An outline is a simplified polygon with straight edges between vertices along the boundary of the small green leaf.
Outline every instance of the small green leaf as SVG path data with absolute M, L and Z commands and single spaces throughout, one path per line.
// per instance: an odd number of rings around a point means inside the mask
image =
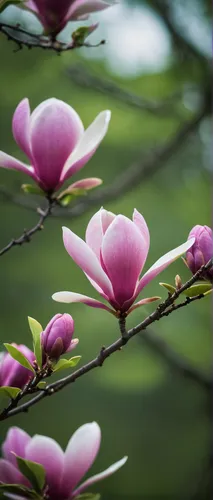
M 62 370 L 69 368 L 75 367 L 79 362 L 81 358 L 81 356 L 76 356 L 69 359 L 70 360 L 65 359 L 61 359 L 53 366 L 53 370 L 54 372 Z
M 45 192 L 37 186 L 35 185 L 27 184 L 23 184 L 21 187 L 23 191 L 27 194 L 36 194 L 41 196 L 45 196 Z
M 28 369 L 35 373 L 35 372 L 32 366 L 28 360 L 17 348 L 10 344 L 6 343 L 3 344 L 11 356 L 23 366 Z
M 38 383 L 36 387 L 40 389 L 44 389 L 46 386 L 46 382 L 42 381 Z
M 43 466 L 37 463 L 27 460 L 24 459 L 16 455 L 17 464 L 20 471 L 29 481 L 32 486 L 37 493 L 41 493 L 43 488 L 45 484 L 45 470 Z
M 212 284 L 208 283 L 201 283 L 199 284 L 193 285 L 189 288 L 187 290 L 183 291 L 183 294 L 191 298 L 198 295 L 205 295 L 209 294 L 212 290 Z
M 176 290 L 175 287 L 169 284 L 160 282 L 159 285 L 165 288 L 169 291 L 169 293 L 173 294 Z
M 39 367 L 43 366 L 42 365 L 42 357 L 41 338 L 41 333 L 43 330 L 43 329 L 41 325 L 38 321 L 31 317 L 28 317 L 28 320 L 30 328 L 33 338 L 34 353 Z
M 15 399 L 17 395 L 18 395 L 21 390 L 21 389 L 15 387 L 3 386 L 1 387 L 0 388 L 0 397 L 5 397 L 5 396 L 10 398 Z
M 71 194 L 65 194 L 64 196 L 60 198 L 59 196 L 58 200 L 59 200 L 61 205 L 64 207 L 68 206 L 71 202 L 74 196 Z
M 95 493 L 97 494 L 91 493 L 87 493 L 80 495 L 76 497 L 76 500 L 100 500 L 101 496 L 102 495 Z
M 1 500 L 5 500 L 6 497 L 5 497 L 4 493 L 16 495 L 18 495 L 22 498 L 31 499 L 41 499 L 41 498 L 35 491 L 25 487 L 25 486 L 17 484 L 0 484 L 0 498 Z
M 96 29 L 97 25 L 94 25 L 94 27 L 92 26 L 87 26 L 79 27 L 76 31 L 72 33 L 72 39 L 76 46 L 81 46 L 85 41 L 88 36 Z

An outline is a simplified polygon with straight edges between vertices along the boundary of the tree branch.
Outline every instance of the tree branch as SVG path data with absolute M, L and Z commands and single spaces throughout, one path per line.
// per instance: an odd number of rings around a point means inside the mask
M 159 339 L 148 332 L 144 332 L 151 324 L 162 319 L 166 310 L 173 305 L 180 295 L 197 281 L 203 274 L 203 273 L 213 265 L 213 258 L 206 265 L 201 267 L 190 279 L 158 306 L 156 310 L 135 327 L 127 331 L 125 325 L 125 317 L 121 315 L 119 322 L 121 337 L 108 347 L 102 347 L 98 356 L 71 374 L 47 386 L 45 389 L 30 400 L 16 408 L 10 410 L 6 408 L 0 416 L 0 420 L 4 420 L 19 413 L 28 411 L 29 408 L 48 396 L 50 396 L 61 390 L 68 385 L 75 382 L 79 378 L 94 369 L 103 365 L 104 361 L 114 353 L 121 350 L 134 336 L 143 331 L 144 338 L 153 346 L 154 345 L 158 352 L 172 365 L 177 369 L 177 365 L 180 372 L 199 383 L 209 391 L 213 389 L 213 380 L 195 368 L 190 366 L 186 360 L 182 360 L 174 353 L 163 343 Z M 193 301 L 201 299 L 200 295 L 193 299 Z M 184 306 L 188 305 L 190 302 L 184 300 Z M 173 308 L 170 313 L 177 309 Z
M 44 221 L 51 215 L 53 206 L 55 204 L 55 200 L 51 198 L 47 198 L 48 204 L 47 208 L 43 211 L 42 209 L 38 208 L 37 211 L 40 215 L 40 217 L 38 223 L 30 229 L 28 230 L 24 230 L 23 234 L 18 238 L 16 239 L 12 239 L 5 247 L 0 250 L 0 256 L 1 256 L 7 252 L 12 248 L 16 246 L 20 246 L 31 241 L 32 236 L 36 233 L 42 230 L 43 228 Z

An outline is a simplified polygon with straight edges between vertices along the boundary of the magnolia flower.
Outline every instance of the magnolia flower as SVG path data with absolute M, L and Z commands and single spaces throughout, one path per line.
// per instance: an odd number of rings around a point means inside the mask
M 21 150 L 26 154 L 30 161 L 30 166 L 5 153 L 0 150 L 0 167 L 22 171 L 35 180 L 42 190 L 50 194 L 60 188 L 66 179 L 70 178 L 84 166 L 94 154 L 98 146 L 106 134 L 111 115 L 110 111 L 104 111 L 100 113 L 85 132 L 83 124 L 79 116 L 73 108 L 64 102 L 54 98 L 50 98 L 42 103 L 30 114 L 29 99 L 22 100 L 17 107 L 13 116 L 12 128 L 14 137 Z
M 43 352 L 53 359 L 57 359 L 63 354 L 70 351 L 75 348 L 78 343 L 78 339 L 72 339 L 74 331 L 74 321 L 72 317 L 68 314 L 56 314 L 50 321 L 41 335 L 41 339 L 42 347 Z
M 110 3 L 103 0 L 29 0 L 24 4 L 36 14 L 39 19 L 44 27 L 47 34 L 51 33 L 55 35 L 61 31 L 65 26 L 68 21 L 74 21 L 87 19 L 89 14 L 95 12 L 100 11 L 109 7 L 110 7 Z
M 0 359 L 0 387 L 7 386 L 15 387 L 19 388 L 23 388 L 28 381 L 31 376 L 32 378 L 32 372 L 28 369 L 24 367 L 17 361 L 8 353 L 3 353 Z M 35 358 L 34 353 L 24 345 L 19 345 L 12 343 L 11 345 L 15 347 L 26 357 L 32 365 Z
M 79 486 L 79 483 L 92 465 L 98 453 L 101 439 L 101 431 L 99 426 L 95 421 L 84 425 L 77 430 L 71 438 L 64 453 L 58 443 L 52 439 L 41 435 L 36 435 L 32 438 L 24 431 L 16 427 L 11 427 L 2 446 L 3 457 L 0 461 L 0 482 L 7 484 L 18 484 L 30 487 L 27 480 L 18 469 L 16 455 L 23 458 L 40 464 L 44 467 L 46 474 L 46 479 L 45 492 L 47 492 L 49 500 L 69 500 L 73 499 L 94 483 L 99 481 L 109 476 L 115 472 L 126 463 L 127 456 L 112 465 L 104 471 L 88 479 Z
M 193 274 L 194 274 L 213 257 L 213 236 L 212 229 L 207 226 L 195 225 L 197 226 L 193 227 L 189 234 L 189 239 L 193 237 L 196 239 L 192 247 L 187 251 L 186 256 L 186 261 L 187 265 Z M 213 277 L 213 267 L 212 267 L 206 271 L 203 276 L 206 279 L 212 281 Z
M 155 297 L 142 299 L 133 306 L 133 304 L 143 288 L 171 263 L 190 248 L 194 242 L 194 238 L 167 253 L 162 257 L 139 279 L 148 254 L 150 240 L 148 227 L 142 215 L 135 209 L 133 215 L 133 221 L 122 215 L 116 215 L 101 208 L 91 219 L 86 229 L 86 243 L 67 228 L 63 227 L 63 239 L 66 250 L 78 266 L 82 269 L 93 286 L 100 294 L 104 298 L 109 302 L 113 310 L 101 302 L 81 294 L 66 291 L 55 293 L 52 298 L 59 302 L 81 302 L 89 306 L 104 309 L 116 315 L 123 313 L 128 314 L 136 308 L 159 298 Z

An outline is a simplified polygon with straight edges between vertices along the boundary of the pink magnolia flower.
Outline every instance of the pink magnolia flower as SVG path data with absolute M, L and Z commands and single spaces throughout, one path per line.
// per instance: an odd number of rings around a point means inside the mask
M 3 353 L 0 360 L 0 387 L 7 386 L 21 388 L 23 388 L 28 381 L 33 375 L 31 371 L 24 367 L 17 361 L 8 353 Z M 28 360 L 32 365 L 35 358 L 34 353 L 24 345 L 19 345 L 12 343 L 11 345 L 17 348 Z
M 63 354 L 70 351 L 75 348 L 78 343 L 78 339 L 73 339 L 74 329 L 74 321 L 71 315 L 67 314 L 56 314 L 50 321 L 43 332 L 42 331 L 41 340 L 43 352 L 53 359 L 57 359 Z
M 65 181 L 81 169 L 89 160 L 92 157 L 107 131 L 111 115 L 110 111 L 104 111 L 100 113 L 86 131 L 79 116 L 72 107 L 60 100 L 52 98 L 41 103 L 30 115 L 29 99 L 23 99 L 17 107 L 13 116 L 12 128 L 14 138 L 21 149 L 30 160 L 30 166 L 5 153 L 0 150 L 0 167 L 21 171 L 32 177 L 42 190 L 50 194 L 60 188 Z
M 16 427 L 11 427 L 2 446 L 3 457 L 0 461 L 0 483 L 11 484 L 18 484 L 30 487 L 28 482 L 18 469 L 15 455 L 40 464 L 44 467 L 46 474 L 46 480 L 45 491 L 49 500 L 69 500 L 73 499 L 94 483 L 99 481 L 109 476 L 115 472 L 126 463 L 127 456 L 112 465 L 104 471 L 88 479 L 79 486 L 79 483 L 92 465 L 98 453 L 101 440 L 101 431 L 99 426 L 95 421 L 81 426 L 74 434 L 71 438 L 64 453 L 58 443 L 52 439 L 41 435 L 36 435 L 32 438 L 24 431 Z
M 103 0 L 28 0 L 25 4 L 28 8 L 32 10 L 38 17 L 43 25 L 47 33 L 57 34 L 63 29 L 68 21 L 74 21 L 87 19 L 89 14 L 95 12 L 100 11 L 109 7 L 110 7 L 110 3 Z
M 64 291 L 53 294 L 53 299 L 59 302 L 81 302 L 89 306 L 107 310 L 116 315 L 123 313 L 130 313 L 133 309 L 159 298 L 155 297 L 142 299 L 133 306 L 136 299 L 145 286 L 171 263 L 190 248 L 194 242 L 194 238 L 164 255 L 139 279 L 148 254 L 150 240 L 148 227 L 142 215 L 135 209 L 133 215 L 133 221 L 122 215 L 116 215 L 101 208 L 91 219 L 86 229 L 86 243 L 65 226 L 63 230 L 63 237 L 65 248 L 74 261 L 84 272 L 96 290 L 109 302 L 113 309 L 94 299 L 77 293 Z
M 195 241 L 192 247 L 187 251 L 186 256 L 186 261 L 187 265 L 193 274 L 194 274 L 199 270 L 201 266 L 206 264 L 213 256 L 213 233 L 211 228 L 207 226 L 196 225 L 190 232 L 188 239 L 194 237 Z M 203 277 L 208 280 L 213 281 L 213 267 L 206 271 Z

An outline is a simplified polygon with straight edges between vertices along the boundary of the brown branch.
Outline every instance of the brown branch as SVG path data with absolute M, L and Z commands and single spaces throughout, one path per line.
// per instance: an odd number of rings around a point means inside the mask
M 19 413 L 28 411 L 29 408 L 48 396 L 50 396 L 61 390 L 68 385 L 75 382 L 79 378 L 94 369 L 103 365 L 104 361 L 114 353 L 121 350 L 133 337 L 142 331 L 146 330 L 153 322 L 161 320 L 164 316 L 164 312 L 175 302 L 182 292 L 186 290 L 196 282 L 201 277 L 203 273 L 213 265 L 213 258 L 206 265 L 201 267 L 196 274 L 192 276 L 189 280 L 178 289 L 163 302 L 158 306 L 156 310 L 152 313 L 139 324 L 128 331 L 126 331 L 125 324 L 125 318 L 121 317 L 119 322 L 121 334 L 121 337 L 108 347 L 103 347 L 98 355 L 92 360 L 71 374 L 49 385 L 41 392 L 30 400 L 20 406 L 9 411 L 5 409 L 0 416 L 0 420 L 4 420 Z M 181 372 L 184 365 L 184 372 L 194 380 L 199 383 L 209 391 L 213 389 L 213 380 L 204 374 L 199 372 L 195 367 L 191 367 L 184 359 L 178 367 Z M 172 365 L 175 361 L 176 369 L 179 359 L 176 355 L 172 354 L 173 357 L 170 356 L 170 352 L 168 348 L 165 344 L 159 343 L 159 339 L 152 336 L 151 338 L 149 332 L 143 333 L 145 340 L 149 339 L 150 344 L 157 346 L 158 352 L 162 354 Z M 185 306 L 189 304 L 185 301 Z M 199 295 L 196 299 L 200 299 Z
M 53 206 L 55 202 L 56 201 L 50 198 L 47 198 L 48 202 L 48 206 L 47 207 L 44 211 L 38 207 L 37 211 L 40 215 L 40 217 L 38 223 L 30 229 L 28 230 L 24 230 L 23 234 L 18 238 L 16 239 L 12 239 L 5 247 L 0 250 L 0 256 L 1 256 L 7 252 L 12 248 L 16 246 L 20 246 L 31 241 L 32 236 L 36 233 L 42 230 L 43 228 L 44 221 L 51 215 Z

